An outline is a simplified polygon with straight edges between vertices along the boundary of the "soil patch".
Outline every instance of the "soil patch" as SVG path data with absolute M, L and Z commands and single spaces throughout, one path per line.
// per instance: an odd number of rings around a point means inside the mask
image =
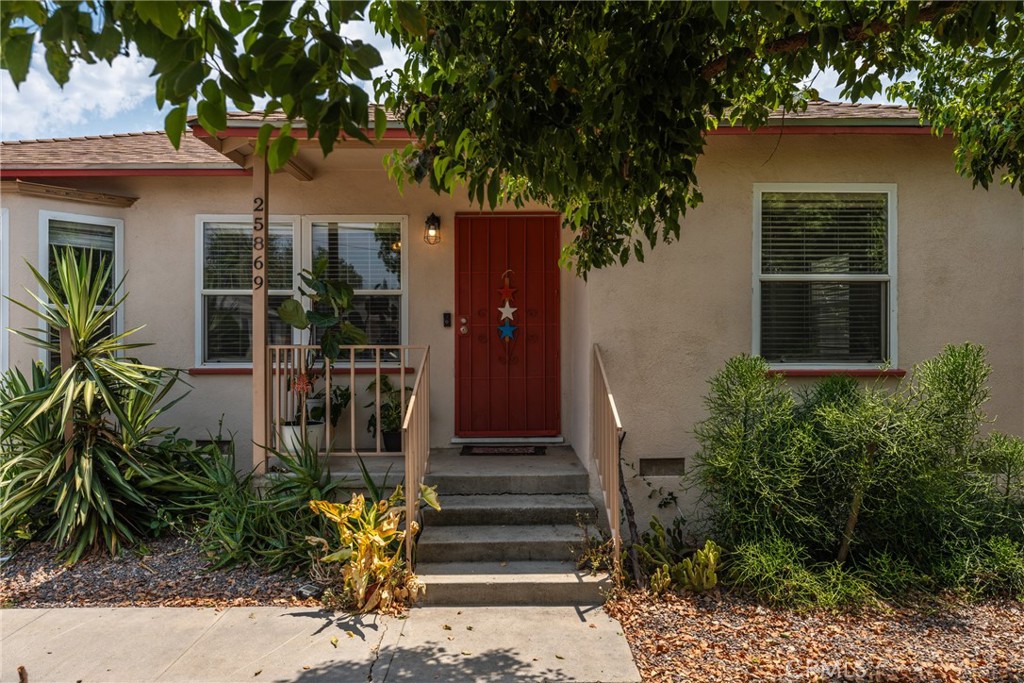
M 697 682 L 767 681 L 789 683 L 813 681 L 890 682 L 966 682 L 1024 683 L 1024 603 L 1003 601 L 907 608 L 875 608 L 854 613 L 773 609 L 733 596 L 674 596 L 661 599 L 635 590 L 616 597 L 607 610 L 621 621 L 644 682 Z
M 266 573 L 255 567 L 242 567 L 213 571 L 207 569 L 207 562 L 199 548 L 185 539 L 169 537 L 147 543 L 145 552 L 127 550 L 113 558 L 104 553 L 95 553 L 82 559 L 73 567 L 66 567 L 56 560 L 54 549 L 43 543 L 33 542 L 26 545 L 0 567 L 0 606 L 34 608 L 79 607 L 235 606 L 276 605 L 320 605 L 317 601 L 296 599 L 293 592 L 308 581 L 308 577 Z

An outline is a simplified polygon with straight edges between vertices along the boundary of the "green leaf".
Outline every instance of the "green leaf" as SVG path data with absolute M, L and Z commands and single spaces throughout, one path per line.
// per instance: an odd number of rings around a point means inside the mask
M 413 36 L 422 37 L 426 35 L 427 25 L 426 18 L 418 8 L 415 3 L 401 0 L 395 4 L 395 8 L 399 22 L 404 29 Z
M 272 141 L 268 149 L 267 156 L 267 160 L 270 170 L 274 171 L 283 167 L 292 157 L 296 153 L 298 146 L 297 140 L 288 133 L 282 133 Z
M 187 119 L 187 105 L 181 105 L 170 110 L 165 118 L 165 133 L 175 149 L 180 149 L 180 141 L 186 125 Z
M 375 136 L 377 140 L 382 139 L 387 129 L 388 122 L 386 112 L 382 107 L 379 106 L 374 109 L 374 122 Z
M 46 50 L 45 59 L 49 73 L 50 73 L 61 87 L 68 82 L 72 63 L 70 59 L 63 49 L 56 45 L 50 45 Z
M 277 309 L 278 315 L 282 321 L 289 325 L 298 329 L 307 329 L 310 323 L 307 317 L 305 309 L 300 302 L 294 299 L 288 299 L 281 304 Z
M 34 34 L 24 34 L 9 35 L 3 43 L 3 49 L 0 53 L 0 66 L 8 70 L 15 85 L 19 86 L 26 78 L 29 70 L 34 40 Z
M 723 28 L 727 25 L 729 10 L 729 4 L 728 0 L 711 0 L 711 7 L 716 17 Z
M 166 35 L 172 38 L 176 37 L 181 31 L 183 24 L 178 8 L 178 3 L 159 0 L 137 0 L 134 4 L 134 8 L 139 17 L 155 26 Z

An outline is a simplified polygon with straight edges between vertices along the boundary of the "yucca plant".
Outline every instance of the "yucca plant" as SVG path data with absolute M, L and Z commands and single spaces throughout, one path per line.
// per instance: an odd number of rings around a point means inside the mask
M 181 399 L 167 400 L 177 380 L 176 373 L 141 363 L 120 354 L 143 345 L 123 342 L 140 327 L 118 334 L 109 333 L 111 321 L 125 300 L 120 281 L 112 288 L 111 266 L 102 257 L 95 261 L 91 250 L 77 253 L 69 249 L 55 255 L 54 283 L 29 265 L 44 297 L 27 290 L 39 307 L 11 301 L 40 317 L 43 327 L 15 333 L 51 354 L 60 354 L 60 342 L 51 338 L 51 329 L 68 340 L 70 363 L 47 370 L 36 364 L 29 379 L 15 369 L 4 375 L 0 413 L 0 533 L 6 534 L 31 516 L 45 539 L 54 542 L 65 562 L 74 563 L 91 547 L 104 545 L 112 554 L 147 531 L 156 518 L 161 499 L 180 491 L 181 483 L 154 440 L 165 430 L 155 425 L 159 416 Z

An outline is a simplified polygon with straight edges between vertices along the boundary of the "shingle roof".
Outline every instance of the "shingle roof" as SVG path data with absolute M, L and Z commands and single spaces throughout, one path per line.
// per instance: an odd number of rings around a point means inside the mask
M 16 141 L 5 141 L 0 144 L 0 169 L 80 169 L 113 168 L 133 169 L 216 168 L 237 169 L 238 166 L 201 141 L 188 134 L 182 136 L 180 148 L 176 151 L 162 131 L 77 137 Z
M 176 151 L 162 132 L 144 132 L 107 135 L 3 142 L 0 146 L 0 168 L 4 171 L 62 169 L 230 169 L 239 170 L 238 166 L 203 141 L 186 133 L 182 136 L 180 149 Z M 796 125 L 871 125 L 920 126 L 918 111 L 899 105 L 838 103 L 819 101 L 809 103 L 806 111 L 772 116 L 770 124 L 786 123 Z M 229 126 L 256 127 L 264 123 L 263 112 L 234 112 L 229 115 Z M 284 116 L 279 111 L 266 119 L 274 123 L 284 122 Z M 389 113 L 389 121 L 396 122 L 396 118 Z
M 235 111 L 227 113 L 228 126 L 237 125 L 246 126 L 261 125 L 266 122 L 277 124 L 283 124 L 288 120 L 283 112 L 277 111 L 267 116 L 260 110 L 250 112 Z M 371 104 L 368 108 L 368 119 L 372 127 L 377 108 L 383 110 L 389 123 L 400 123 L 401 119 L 396 113 L 386 110 L 379 106 Z M 293 122 L 294 127 L 299 128 L 304 127 L 304 122 L 300 121 Z M 194 116 L 189 118 L 189 125 L 196 125 L 198 121 Z
M 887 104 L 831 102 L 821 100 L 808 103 L 806 111 L 794 113 L 788 113 L 783 117 L 781 113 L 774 114 L 769 118 L 772 123 L 780 122 L 783 118 L 787 121 L 801 121 L 812 120 L 824 122 L 842 121 L 847 122 L 854 121 L 875 124 L 881 121 L 891 122 L 895 125 L 911 125 L 920 123 L 919 112 L 904 105 Z

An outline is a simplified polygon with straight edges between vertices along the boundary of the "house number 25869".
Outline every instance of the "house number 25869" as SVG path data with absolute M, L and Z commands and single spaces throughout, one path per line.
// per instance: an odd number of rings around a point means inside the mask
M 265 234 L 264 216 L 260 215 L 264 210 L 264 198 L 255 196 L 253 211 L 253 260 L 252 264 L 253 270 L 253 290 L 259 290 L 264 286 L 265 282 L 263 273 L 265 268 L 265 249 L 266 245 Z

